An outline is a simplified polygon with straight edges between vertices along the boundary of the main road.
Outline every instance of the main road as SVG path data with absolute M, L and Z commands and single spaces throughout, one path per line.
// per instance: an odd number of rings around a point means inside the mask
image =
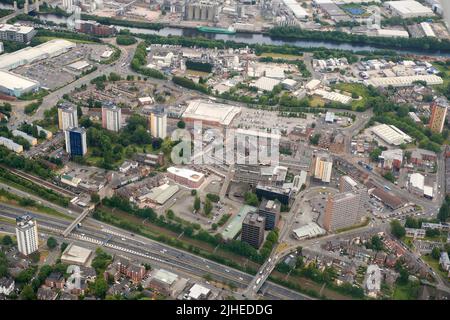
M 154 260 L 168 265 L 176 269 L 201 277 L 207 274 L 220 281 L 227 283 L 232 283 L 238 288 L 245 288 L 254 279 L 251 275 L 233 268 L 225 266 L 215 262 L 146 238 L 100 222 L 88 217 L 85 221 L 82 226 L 69 235 L 69 239 L 85 242 L 102 246 L 141 258 Z M 57 217 L 32 212 L 38 222 L 40 233 L 51 234 L 58 237 L 71 222 Z M 267 295 L 274 297 L 282 297 L 286 299 L 306 300 L 311 298 L 299 293 L 288 289 L 271 282 L 268 282 L 265 288 Z M 2 204 L 0 207 L 0 216 L 9 219 L 13 219 L 29 212 L 20 208 L 13 207 Z M 5 226 L 5 222 L 1 222 L 0 224 Z

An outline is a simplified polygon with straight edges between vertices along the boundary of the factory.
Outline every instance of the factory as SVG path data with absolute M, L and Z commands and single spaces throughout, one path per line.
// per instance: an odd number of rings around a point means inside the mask
M 443 79 L 436 75 L 414 75 L 412 76 L 405 76 L 383 77 L 375 77 L 368 80 L 364 80 L 364 82 L 367 86 L 371 85 L 375 87 L 386 87 L 390 86 L 397 87 L 404 87 L 413 86 L 415 82 L 422 81 L 427 83 L 427 85 L 439 85 L 443 84 Z
M 409 143 L 413 141 L 413 139 L 409 136 L 393 125 L 382 124 L 372 128 L 372 132 L 377 136 L 388 144 L 398 146 L 405 143 Z
M 309 13 L 295 0 L 283 0 L 285 6 L 289 8 L 297 19 L 304 20 L 308 18 L 309 17 Z
M 186 1 L 185 8 L 185 12 L 184 19 L 190 21 L 215 21 L 218 13 L 218 5 L 214 1 L 196 0 L 191 1 Z
M 433 187 L 425 185 L 425 176 L 419 173 L 414 173 L 410 175 L 409 184 L 409 191 L 420 196 L 423 196 L 427 198 L 432 199 L 433 197 Z
M 326 232 L 324 229 L 319 226 L 314 222 L 311 222 L 301 227 L 293 230 L 293 235 L 297 240 L 301 240 L 308 239 L 320 236 L 325 234 Z
M 311 94 L 319 96 L 324 99 L 329 101 L 338 102 L 343 104 L 347 104 L 351 103 L 352 99 L 350 96 L 344 95 L 336 92 L 323 90 L 324 89 L 318 89 L 314 91 Z
M 217 127 L 225 127 L 229 126 L 235 117 L 241 112 L 241 108 L 224 104 L 220 104 L 202 100 L 195 100 L 190 102 L 188 106 L 184 112 L 182 116 L 183 120 L 187 123 L 194 123 L 194 121 L 201 121 L 203 125 L 207 125 Z
M 40 87 L 40 83 L 38 82 L 4 70 L 0 70 L 0 92 L 12 96 L 19 97 L 24 94 L 31 92 L 38 91 Z
M 409 38 L 409 34 L 406 30 L 390 29 L 377 29 L 376 32 L 376 36 L 381 37 L 386 37 L 390 38 L 395 37 L 405 38 Z
M 258 90 L 265 91 L 271 91 L 275 88 L 274 87 L 278 85 L 281 81 L 277 79 L 266 77 L 261 77 L 252 84 L 252 86 L 256 87 Z
M 10 70 L 26 64 L 29 64 L 39 60 L 51 58 L 62 54 L 77 46 L 72 42 L 66 40 L 60 39 L 54 39 L 34 47 L 28 47 L 8 54 L 4 54 L 0 56 L 0 69 L 6 70 Z
M 434 15 L 433 11 L 429 8 L 416 1 L 406 0 L 402 0 L 400 1 L 388 1 L 384 3 L 384 6 L 390 10 L 394 14 L 399 16 L 403 18 L 426 17 L 430 17 Z
M 10 25 L 12 24 L 0 24 L 0 40 L 12 41 L 17 42 L 24 43 L 28 44 L 36 34 L 38 32 L 32 27 L 26 26 L 22 26 L 19 24 Z

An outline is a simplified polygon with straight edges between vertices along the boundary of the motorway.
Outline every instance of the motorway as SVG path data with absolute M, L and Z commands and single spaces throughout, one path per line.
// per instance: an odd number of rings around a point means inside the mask
M 69 235 L 68 238 L 83 242 L 89 243 L 119 251 L 131 255 L 140 259 L 148 259 L 159 262 L 193 275 L 201 277 L 208 274 L 218 281 L 226 283 L 232 283 L 238 288 L 246 288 L 253 278 L 252 276 L 246 273 L 220 264 L 141 236 L 133 234 L 118 228 L 104 224 L 91 218 L 86 218 L 82 226 Z M 52 216 L 36 213 L 32 213 L 36 218 L 41 233 L 59 236 L 70 223 L 66 220 Z M 267 282 L 264 290 L 267 297 L 286 299 L 304 300 L 310 298 L 304 295 L 280 286 L 271 282 Z M 16 217 L 27 213 L 27 211 L 22 209 L 0 204 L 0 216 L 9 219 L 15 219 Z M 9 225 L 4 222 L 0 222 L 3 229 Z

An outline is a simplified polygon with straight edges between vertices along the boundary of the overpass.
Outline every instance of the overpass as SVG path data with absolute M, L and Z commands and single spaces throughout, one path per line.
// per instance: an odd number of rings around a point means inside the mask
M 88 214 L 89 214 L 91 210 L 90 209 L 85 209 L 61 234 L 65 237 L 67 237 L 80 222 L 85 219 Z
M 36 2 L 32 3 L 28 3 L 29 0 L 25 0 L 28 6 L 28 8 L 27 12 L 25 12 L 25 7 L 21 9 L 17 8 L 14 12 L 8 15 L 1 18 L 0 19 L 0 23 L 5 23 L 9 20 L 21 14 L 26 13 L 28 13 L 36 10 L 36 7 L 38 12 L 39 10 L 39 5 L 40 5 L 45 2 L 49 3 L 56 2 L 55 0 L 50 0 L 46 1 L 40 0 L 33 0 Z

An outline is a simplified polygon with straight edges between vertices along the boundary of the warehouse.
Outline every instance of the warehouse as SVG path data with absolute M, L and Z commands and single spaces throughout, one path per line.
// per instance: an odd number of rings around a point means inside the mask
M 293 230 L 293 236 L 298 240 L 308 239 L 323 235 L 327 232 L 326 231 L 315 223 L 313 222 L 310 223 L 299 228 Z
M 150 201 L 159 205 L 162 205 L 168 201 L 172 196 L 178 192 L 179 188 L 179 186 L 175 185 L 164 184 L 162 185 L 154 188 L 148 193 L 139 197 L 138 200 L 142 202 L 146 200 L 150 200 Z
M 19 97 L 24 94 L 29 92 L 38 91 L 40 87 L 40 83 L 38 82 L 16 74 L 1 70 L 0 71 L 0 92 L 12 96 Z
M 393 145 L 397 146 L 402 144 L 405 143 L 409 143 L 413 141 L 413 140 L 410 136 L 406 134 L 396 127 L 392 125 L 381 124 L 372 128 L 372 132 L 381 139 L 387 143 Z
M 201 121 L 203 125 L 220 126 L 229 126 L 235 117 L 241 112 L 241 108 L 234 106 L 224 104 L 220 104 L 206 101 L 202 100 L 196 100 L 190 102 L 183 114 L 182 117 L 185 122 Z
M 256 82 L 252 85 L 262 91 L 272 91 L 274 87 L 280 84 L 280 80 L 266 77 L 262 77 L 255 81 Z
M 16 68 L 22 65 L 29 64 L 39 60 L 51 58 L 57 56 L 66 52 L 75 47 L 77 45 L 74 43 L 66 40 L 60 39 L 54 39 L 34 47 L 28 47 L 8 54 L 4 54 L 0 56 L 0 69 L 4 69 L 9 70 Z
M 421 28 L 424 33 L 426 37 L 436 37 L 436 35 L 432 28 L 430 23 L 426 22 L 421 22 L 423 23 L 420 23 Z
M 409 38 L 409 34 L 408 32 L 404 30 L 390 29 L 377 29 L 376 34 L 379 37 L 394 37 Z
M 425 16 L 434 16 L 433 11 L 429 8 L 416 1 L 406 0 L 400 1 L 389 1 L 384 3 L 384 6 L 392 11 L 392 13 L 400 16 L 403 18 L 424 17 Z
M 368 80 L 364 80 L 365 85 L 371 85 L 375 87 L 385 87 L 389 86 L 398 87 L 402 87 L 413 86 L 415 82 L 419 81 L 423 81 L 427 83 L 427 85 L 439 85 L 443 84 L 443 79 L 436 75 L 416 75 L 412 76 L 408 76 L 388 77 L 380 77 L 372 78 Z
M 308 12 L 302 7 L 299 4 L 296 0 L 283 0 L 284 4 L 293 12 L 294 16 L 298 19 L 307 19 L 309 16 Z
M 352 100 L 352 98 L 348 96 L 339 93 L 333 92 L 328 91 L 320 89 L 318 89 L 313 92 L 314 95 L 317 95 L 321 97 L 326 100 L 337 102 L 344 104 L 349 104 Z

